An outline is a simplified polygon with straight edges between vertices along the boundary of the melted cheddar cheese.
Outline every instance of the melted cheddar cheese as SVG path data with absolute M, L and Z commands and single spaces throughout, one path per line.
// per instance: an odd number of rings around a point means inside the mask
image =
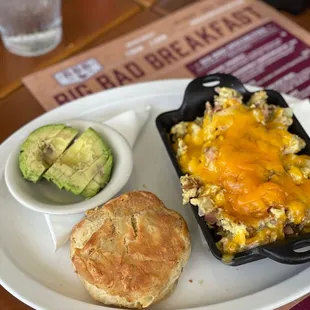
M 212 206 L 211 211 L 216 215 L 218 227 L 222 236 L 219 246 L 224 253 L 233 254 L 254 246 L 271 242 L 285 237 L 285 226 L 289 224 L 294 225 L 301 225 L 306 217 L 310 199 L 310 182 L 304 172 L 310 162 L 310 157 L 294 155 L 304 147 L 304 142 L 298 137 L 288 132 L 287 128 L 291 123 L 291 113 L 286 113 L 285 109 L 273 106 L 268 106 L 265 100 L 267 96 L 263 92 L 263 99 L 255 105 L 255 98 L 251 98 L 248 105 L 243 104 L 241 95 L 228 96 L 230 89 L 219 89 L 219 95 L 215 100 L 215 109 L 208 105 L 204 118 L 191 122 L 182 123 L 183 133 L 176 136 L 178 127 L 173 128 L 172 133 L 175 137 L 174 146 L 181 169 L 188 177 L 198 179 L 201 187 L 195 194 L 185 198 L 185 202 L 194 202 L 199 208 L 199 198 L 208 197 Z M 187 195 L 189 186 L 183 186 L 183 198 Z M 211 185 L 216 185 L 217 191 L 212 193 L 208 190 Z M 225 94 L 221 100 L 221 92 Z

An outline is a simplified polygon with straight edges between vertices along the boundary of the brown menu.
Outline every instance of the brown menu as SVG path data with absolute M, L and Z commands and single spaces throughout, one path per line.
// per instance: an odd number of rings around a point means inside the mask
M 217 72 L 230 73 L 240 78 L 243 82 L 277 90 L 302 99 L 310 96 L 310 34 L 269 6 L 259 1 L 233 0 L 205 0 L 196 3 L 125 36 L 95 48 L 48 68 L 25 77 L 22 81 L 47 111 L 58 106 L 92 93 L 128 84 L 149 80 L 190 77 L 195 77 Z

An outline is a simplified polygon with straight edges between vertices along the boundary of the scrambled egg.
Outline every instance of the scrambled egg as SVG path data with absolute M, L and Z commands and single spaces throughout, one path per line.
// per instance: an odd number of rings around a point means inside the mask
M 247 103 L 243 103 L 243 97 L 235 90 L 227 88 L 218 88 L 213 105 L 207 101 L 204 117 L 198 118 L 192 122 L 180 122 L 171 129 L 171 135 L 177 158 L 181 168 L 185 175 L 181 177 L 184 204 L 189 202 L 198 207 L 199 215 L 204 216 L 208 225 L 216 229 L 221 238 L 218 244 L 219 249 L 225 254 L 231 255 L 248 249 L 309 230 L 310 224 L 310 157 L 305 155 L 295 155 L 305 146 L 305 142 L 299 137 L 288 132 L 288 128 L 292 123 L 292 109 L 267 104 L 267 94 L 263 91 L 255 92 Z

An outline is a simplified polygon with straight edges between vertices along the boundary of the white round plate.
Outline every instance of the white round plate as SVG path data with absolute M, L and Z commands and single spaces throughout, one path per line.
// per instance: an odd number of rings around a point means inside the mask
M 155 118 L 159 113 L 180 107 L 186 86 L 191 80 L 177 80 L 159 81 L 123 87 L 95 94 L 65 105 L 42 116 L 20 129 L 1 145 L 0 152 L 0 284 L 19 299 L 36 309 L 45 310 L 79 310 L 114 309 L 97 304 L 91 299 L 71 267 L 68 244 L 54 254 L 52 241 L 43 214 L 34 212 L 20 205 L 9 193 L 4 180 L 4 165 L 9 155 L 22 135 L 44 124 L 74 118 L 94 120 L 104 120 L 128 109 L 148 104 L 152 106 L 152 114 L 134 149 L 134 167 L 131 177 L 122 192 L 141 189 L 151 191 L 160 197 L 168 208 L 174 209 L 181 213 L 188 223 L 192 240 L 192 252 L 191 257 L 182 274 L 175 290 L 169 297 L 150 308 L 159 310 L 180 309 L 226 310 L 231 309 L 245 310 L 274 309 L 310 292 L 310 273 L 309 264 L 292 266 L 280 264 L 267 259 L 237 267 L 229 267 L 215 259 L 202 239 L 197 225 L 190 209 L 182 205 L 179 181 L 159 136 L 155 124 Z M 292 98 L 285 97 L 292 103 Z

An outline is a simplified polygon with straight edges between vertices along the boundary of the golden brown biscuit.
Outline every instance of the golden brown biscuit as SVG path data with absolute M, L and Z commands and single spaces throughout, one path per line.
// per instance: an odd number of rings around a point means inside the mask
M 121 306 L 131 308 L 145 308 L 158 301 L 172 290 L 189 258 L 191 249 L 189 234 L 185 220 L 176 212 L 166 208 L 160 199 L 150 192 L 136 191 L 124 194 L 108 202 L 101 208 L 88 212 L 86 218 L 76 225 L 71 234 L 71 259 L 75 270 L 93 298 L 105 304 Z

